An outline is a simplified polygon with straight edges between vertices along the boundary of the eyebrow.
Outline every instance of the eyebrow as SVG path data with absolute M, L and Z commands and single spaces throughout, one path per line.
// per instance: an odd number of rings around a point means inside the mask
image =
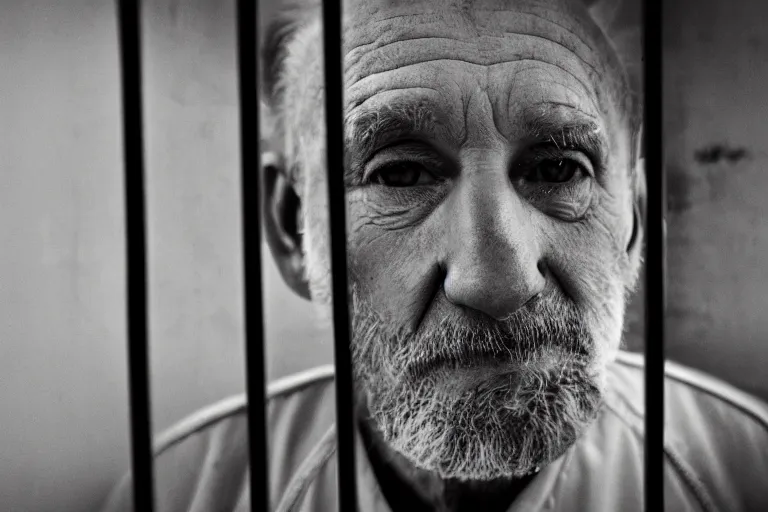
M 356 169 L 378 149 L 395 140 L 411 137 L 413 138 L 432 139 L 441 132 L 449 131 L 447 125 L 441 121 L 439 107 L 428 102 L 421 101 L 417 103 L 394 103 L 361 110 L 348 115 L 345 121 L 345 143 L 346 149 L 345 162 L 348 173 L 354 173 Z
M 597 118 L 585 113 L 573 106 L 561 104 L 547 104 L 543 107 L 539 106 L 534 112 L 531 108 L 523 112 L 523 130 L 527 139 L 533 143 L 553 145 L 560 149 L 574 149 L 583 151 L 589 154 L 599 162 L 604 163 L 608 153 L 608 142 L 606 135 Z

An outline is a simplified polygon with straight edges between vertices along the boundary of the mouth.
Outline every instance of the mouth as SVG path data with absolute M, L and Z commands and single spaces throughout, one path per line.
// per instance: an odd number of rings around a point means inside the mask
M 488 367 L 499 366 L 514 362 L 511 356 L 511 352 L 507 350 L 500 351 L 469 351 L 460 355 L 448 355 L 442 354 L 427 358 L 422 359 L 408 365 L 406 369 L 406 373 L 410 379 L 417 380 L 424 378 L 438 370 L 448 368 L 454 370 L 467 369 L 475 367 Z
M 409 379 L 416 381 L 423 379 L 440 370 L 446 370 L 459 371 L 477 369 L 490 370 L 494 368 L 518 367 L 522 364 L 526 364 L 524 360 L 517 359 L 511 349 L 500 348 L 495 350 L 478 350 L 468 349 L 460 354 L 439 354 L 423 358 L 407 365 L 405 373 Z M 590 351 L 582 346 L 569 350 L 553 347 L 544 350 L 560 352 L 561 357 L 567 357 L 582 361 L 591 359 Z

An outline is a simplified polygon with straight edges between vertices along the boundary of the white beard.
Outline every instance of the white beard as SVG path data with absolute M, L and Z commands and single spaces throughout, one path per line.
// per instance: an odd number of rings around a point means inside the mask
M 436 473 L 442 478 L 481 481 L 523 476 L 559 457 L 596 417 L 601 403 L 604 366 L 594 359 L 589 339 L 578 340 L 581 346 L 570 338 L 586 334 L 582 329 L 574 328 L 557 331 L 556 322 L 541 320 L 543 311 L 521 313 L 520 326 L 533 326 L 529 340 L 517 340 L 510 350 L 511 337 L 504 339 L 498 330 L 442 326 L 426 336 L 390 335 L 374 314 L 357 305 L 354 317 L 353 366 L 359 400 L 387 445 L 418 468 Z M 417 361 L 424 355 L 450 357 L 452 362 L 419 367 Z M 463 355 L 469 345 L 474 350 L 500 355 L 490 360 Z

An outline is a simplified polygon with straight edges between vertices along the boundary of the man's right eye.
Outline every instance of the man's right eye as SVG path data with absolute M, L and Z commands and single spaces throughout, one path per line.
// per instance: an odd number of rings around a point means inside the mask
M 412 162 L 399 162 L 386 165 L 375 172 L 371 178 L 371 182 L 390 187 L 408 187 L 435 184 L 437 180 L 432 173 L 429 172 L 426 167 L 420 164 Z

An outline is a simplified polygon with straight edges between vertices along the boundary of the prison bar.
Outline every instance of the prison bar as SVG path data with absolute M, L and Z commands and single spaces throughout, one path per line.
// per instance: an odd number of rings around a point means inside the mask
M 644 100 L 643 137 L 647 191 L 646 225 L 647 229 L 645 280 L 645 468 L 645 511 L 664 511 L 664 374 L 666 254 L 666 235 L 665 214 L 666 194 L 663 158 L 662 77 L 662 0 L 645 0 L 643 4 Z
M 347 272 L 346 207 L 344 175 L 344 160 L 342 42 L 342 0 L 322 0 L 324 66 L 326 115 L 327 166 L 331 255 L 334 345 L 336 403 L 338 508 L 340 512 L 354 512 L 357 508 L 357 496 L 354 451 L 355 428 L 353 414 L 353 382 L 352 377 Z
M 148 347 L 148 329 L 145 210 L 143 144 L 141 51 L 140 40 L 140 6 L 138 0 L 118 0 L 118 25 L 122 88 L 124 155 L 124 168 L 126 251 L 127 338 L 133 494 L 134 510 L 152 512 L 154 508 L 154 483 L 153 472 Z
M 240 121 L 241 177 L 241 209 L 244 286 L 244 313 L 247 411 L 248 415 L 250 507 L 253 512 L 269 510 L 269 485 L 267 458 L 264 350 L 264 328 L 261 253 L 259 126 L 259 114 L 257 60 L 257 0 L 237 0 L 236 13 L 237 33 L 238 85 Z

